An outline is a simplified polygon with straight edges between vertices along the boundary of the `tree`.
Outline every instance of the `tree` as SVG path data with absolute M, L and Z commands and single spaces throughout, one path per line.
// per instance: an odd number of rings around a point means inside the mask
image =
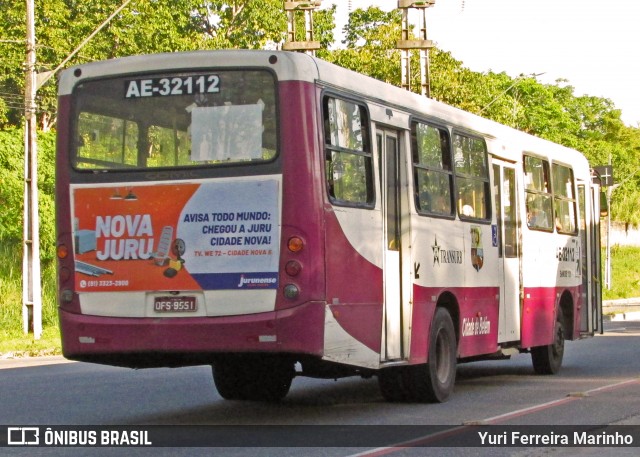
M 0 242 L 10 245 L 19 246 L 23 235 L 22 213 L 23 197 L 23 175 L 24 163 L 22 158 L 23 154 L 23 132 L 18 127 L 0 132 L 0 207 L 13 210 L 0 211 Z M 40 134 L 38 140 L 39 144 L 38 153 L 40 163 L 38 176 L 40 224 L 41 254 L 42 258 L 48 260 L 53 258 L 55 250 L 54 195 L 55 134 L 51 132 Z
M 283 8 L 283 3 L 279 0 L 263 0 L 259 2 L 248 0 L 241 0 L 221 1 L 194 2 L 193 19 L 196 25 L 196 30 L 201 30 L 205 36 L 205 45 L 210 48 L 241 48 L 249 49 L 262 47 L 269 42 L 278 43 L 283 42 L 287 28 L 287 20 Z
M 347 49 L 339 49 L 331 52 L 326 58 L 339 65 L 392 84 L 400 85 L 400 54 L 395 48 L 396 40 L 400 37 L 401 25 L 401 13 L 397 10 L 386 12 L 377 7 L 370 7 L 366 10 L 358 9 L 350 14 L 348 24 L 344 27 L 345 37 L 343 43 Z
M 216 1 L 184 0 L 178 3 L 171 0 L 134 0 L 102 30 L 70 61 L 69 65 L 136 54 L 179 51 L 212 48 L 257 48 L 265 46 L 267 42 L 282 43 L 286 33 L 286 17 L 280 0 L 264 0 L 260 2 L 248 0 Z M 49 71 L 55 68 L 88 36 L 121 5 L 123 1 L 107 0 L 96 0 L 89 2 L 74 0 L 43 0 L 36 3 L 37 72 Z M 0 99 L 0 126 L 20 125 L 23 110 L 24 76 L 25 2 L 9 2 L 3 12 L 3 20 L 0 24 L 1 48 L 5 57 L 0 63 Z M 38 116 L 40 127 L 46 130 L 55 122 L 56 88 L 53 79 L 39 90 L 38 104 L 39 108 Z
M 2 56 L 0 60 L 0 125 L 15 125 L 20 124 L 22 114 L 24 110 L 24 72 L 26 27 L 25 23 L 26 11 L 26 2 L 3 2 L 3 17 L 0 23 L 0 52 Z
M 617 178 L 622 183 L 615 191 L 612 212 L 616 219 L 633 223 L 640 221 L 640 212 L 633 203 L 640 192 L 640 173 L 635 165 L 640 149 L 640 129 L 623 125 L 620 112 L 609 99 L 585 95 L 576 97 L 573 87 L 561 80 L 553 84 L 542 84 L 533 77 L 521 76 L 514 79 L 504 73 L 470 71 L 450 53 L 434 48 L 430 53 L 432 98 L 584 152 L 593 165 L 607 164 L 611 156 Z M 281 46 L 286 36 L 286 17 L 281 0 L 185 0 L 177 4 L 172 0 L 134 0 L 120 13 L 71 60 L 68 65 L 135 54 L 214 48 L 257 48 Z M 376 7 L 353 11 L 345 28 L 344 48 L 332 50 L 335 7 L 314 12 L 316 38 L 324 46 L 317 54 L 324 59 L 395 85 L 400 85 L 400 52 L 394 48 L 401 33 L 401 15 L 398 9 L 387 13 Z M 38 0 L 36 4 L 37 72 L 53 70 L 85 38 L 121 4 L 122 0 L 97 0 L 90 2 L 75 0 Z M 0 31 L 0 129 L 21 125 L 24 107 L 25 2 L 5 2 Z M 56 96 L 55 78 L 38 90 L 38 117 L 41 129 L 46 130 L 55 124 Z M 413 72 L 412 89 L 419 90 L 418 72 Z M 418 69 L 417 52 L 412 52 L 412 68 Z M 301 13 L 297 18 L 299 31 L 303 30 Z M 8 153 L 22 154 L 9 148 Z

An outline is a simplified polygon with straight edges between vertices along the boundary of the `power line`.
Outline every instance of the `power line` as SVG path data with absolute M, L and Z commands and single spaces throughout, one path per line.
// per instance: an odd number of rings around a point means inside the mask
M 509 87 L 499 94 L 492 100 L 480 110 L 479 114 L 483 113 L 485 109 L 486 109 L 499 99 L 520 82 L 520 80 L 529 77 L 535 78 L 539 76 L 546 74 L 543 71 L 543 73 L 527 75 L 521 75 L 514 79 L 514 81 Z

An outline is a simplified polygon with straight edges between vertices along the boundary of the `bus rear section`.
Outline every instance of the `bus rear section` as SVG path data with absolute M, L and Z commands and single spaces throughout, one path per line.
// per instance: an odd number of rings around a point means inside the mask
M 60 81 L 57 194 L 60 320 L 64 355 L 71 359 L 132 367 L 177 366 L 217 362 L 216 383 L 224 397 L 260 395 L 260 386 L 252 386 L 239 393 L 230 380 L 237 379 L 239 367 L 250 367 L 253 376 L 263 380 L 262 371 L 275 374 L 275 386 L 267 386 L 265 396 L 279 396 L 292 379 L 296 356 L 321 357 L 324 348 L 323 333 L 325 319 L 323 245 L 320 229 L 322 206 L 317 201 L 319 193 L 300 191 L 317 187 L 311 172 L 320 166 L 309 162 L 308 149 L 316 143 L 314 96 L 313 84 L 294 80 L 285 57 L 269 61 L 270 53 L 229 54 L 191 53 L 170 56 L 136 57 L 86 65 L 66 71 Z

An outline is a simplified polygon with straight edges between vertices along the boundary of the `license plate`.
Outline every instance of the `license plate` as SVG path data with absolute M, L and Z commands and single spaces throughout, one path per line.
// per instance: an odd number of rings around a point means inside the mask
M 154 297 L 154 311 L 159 313 L 166 312 L 193 312 L 197 311 L 197 303 L 195 297 L 183 296 L 170 296 L 166 297 Z

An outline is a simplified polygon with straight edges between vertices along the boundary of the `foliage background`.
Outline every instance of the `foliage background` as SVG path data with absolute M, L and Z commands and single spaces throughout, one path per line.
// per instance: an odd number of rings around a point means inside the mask
M 522 75 L 514 79 L 505 73 L 471 71 L 447 51 L 435 48 L 430 52 L 432 97 L 440 101 L 582 151 L 594 166 L 612 163 L 618 186 L 613 194 L 612 215 L 615 220 L 634 226 L 640 222 L 640 163 L 640 130 L 621 121 L 620 112 L 610 99 L 585 95 L 577 97 L 569 81 L 559 80 L 554 84 L 541 84 L 534 76 Z M 82 49 L 67 65 L 135 54 L 202 49 L 238 48 L 280 48 L 286 37 L 287 23 L 281 0 L 181 0 L 134 0 Z M 5 286 L 12 283 L 19 266 L 22 233 L 24 64 L 25 60 L 25 1 L 0 0 L 0 132 L 0 229 L 0 278 Z M 396 85 L 400 85 L 400 55 L 394 44 L 400 36 L 401 18 L 399 11 L 385 12 L 376 7 L 353 11 L 344 30 L 344 41 L 338 47 L 333 35 L 335 10 L 335 6 L 314 13 L 316 39 L 324 45 L 318 57 Z M 37 0 L 36 5 L 37 73 L 54 69 L 105 19 L 122 4 L 122 0 Z M 54 217 L 54 177 L 56 106 L 56 84 L 53 78 L 38 90 L 38 121 L 40 130 L 38 141 L 42 255 L 45 289 L 54 289 L 53 268 L 46 269 L 53 261 L 55 242 Z M 2 305 L 19 307 L 20 295 L 6 293 Z M 303 33 L 302 16 L 298 14 L 298 34 Z M 413 69 L 418 68 L 418 55 L 413 55 Z M 412 85 L 418 91 L 419 82 L 416 74 Z

